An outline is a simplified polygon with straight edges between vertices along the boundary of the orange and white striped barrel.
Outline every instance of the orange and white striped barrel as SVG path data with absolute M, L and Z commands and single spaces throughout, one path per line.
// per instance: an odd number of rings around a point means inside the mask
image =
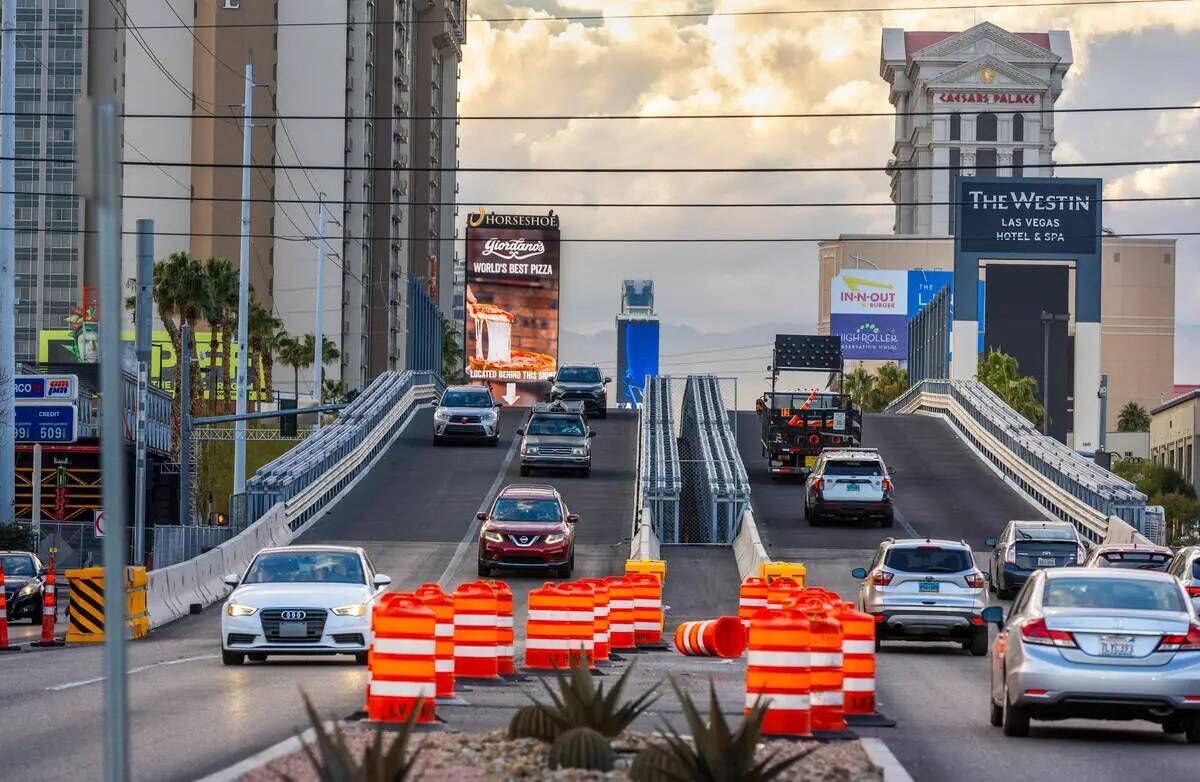
M 767 608 L 768 585 L 765 580 L 752 576 L 743 580 L 739 589 L 739 606 L 738 615 L 744 626 L 748 628 L 752 617 L 756 612 Z
M 568 668 L 572 643 L 569 622 L 566 594 L 561 585 L 547 581 L 542 587 L 531 590 L 528 596 L 526 636 L 524 659 L 525 669 L 546 670 Z
M 571 666 L 575 665 L 582 655 L 589 667 L 593 667 L 595 662 L 594 628 L 595 620 L 595 590 L 589 585 L 577 582 L 568 582 L 560 585 L 566 594 L 565 602 L 566 618 L 571 646 Z
M 435 631 L 435 653 L 436 691 L 437 697 L 455 697 L 454 654 L 454 600 L 435 583 L 427 583 L 421 585 L 414 593 L 428 607 L 434 612 L 436 622 Z
M 435 721 L 436 685 L 435 658 L 435 614 L 421 599 L 410 593 L 385 593 L 372 611 L 373 639 L 368 656 L 367 711 L 371 721 L 397 722 L 406 721 L 420 700 L 421 705 L 416 722 L 429 723 Z
M 843 634 L 840 622 L 826 604 L 809 599 L 806 605 L 792 604 L 796 609 L 808 612 L 811 634 L 811 723 L 812 731 L 841 732 L 846 730 L 843 689 Z
M 652 645 L 661 643 L 664 620 L 662 600 L 662 583 L 656 576 L 646 573 L 630 573 L 624 577 L 632 584 L 634 603 L 634 623 L 635 645 Z
M 605 578 L 610 590 L 609 614 L 610 620 L 609 630 L 610 650 L 632 649 L 636 648 L 635 635 L 635 610 L 633 586 L 625 576 L 610 576 Z
M 788 600 L 793 598 L 802 588 L 798 582 L 788 577 L 779 577 L 770 582 L 767 589 L 767 609 L 771 611 L 779 611 Z
M 745 649 L 747 641 L 746 629 L 738 617 L 726 616 L 714 619 L 684 622 L 675 629 L 674 642 L 677 651 L 688 656 L 713 656 L 725 658 L 739 658 Z
M 498 637 L 497 642 L 498 671 L 501 676 L 515 674 L 515 667 L 513 599 L 513 594 L 506 582 L 495 580 L 489 580 L 484 582 L 494 589 L 497 600 Z
M 456 678 L 494 679 L 499 677 L 497 649 L 498 628 L 497 601 L 495 591 L 488 585 L 478 582 L 461 584 L 452 595 L 454 602 L 454 668 Z
M 610 591 L 608 583 L 602 579 L 596 578 L 584 578 L 577 581 L 592 587 L 594 594 L 594 614 L 593 635 L 595 659 L 598 662 L 610 660 L 609 647 L 609 611 Z
M 751 620 L 747 661 L 745 711 L 749 712 L 760 697 L 768 704 L 762 730 L 763 734 L 801 737 L 811 735 L 810 625 L 806 613 L 788 608 L 777 612 L 759 611 Z
M 846 715 L 867 715 L 875 713 L 876 663 L 875 640 L 875 622 L 873 616 L 856 610 L 853 606 L 843 603 L 836 615 L 841 622 L 843 635 L 843 682 L 844 710 Z

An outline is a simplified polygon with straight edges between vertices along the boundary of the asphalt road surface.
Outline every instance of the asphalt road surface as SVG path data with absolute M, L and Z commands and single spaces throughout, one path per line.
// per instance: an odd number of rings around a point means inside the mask
M 1194 778 L 1198 750 L 1150 723 L 1074 721 L 1035 724 L 1030 739 L 1006 738 L 988 723 L 989 657 L 971 657 L 955 644 L 886 644 L 878 659 L 878 709 L 899 723 L 894 729 L 858 728 L 859 734 L 881 737 L 917 782 L 1008 782 L 1015 779 L 1086 779 L 1090 782 Z M 897 526 L 887 531 L 868 524 L 835 525 L 812 529 L 803 519 L 802 484 L 769 480 L 756 438 L 756 417 L 750 412 L 739 423 L 739 447 L 752 481 L 756 517 L 773 558 L 806 563 L 809 583 L 836 590 L 846 599 L 853 599 L 859 584 L 849 575 L 852 567 L 867 566 L 880 540 L 887 536 L 910 537 L 909 526 L 919 535 L 965 540 L 975 549 L 977 564 L 986 566 L 985 538 L 998 535 L 1009 518 L 1039 518 L 1038 511 L 987 468 L 942 420 L 929 417 L 868 415 L 864 422 L 865 445 L 879 448 L 890 468 L 896 471 Z

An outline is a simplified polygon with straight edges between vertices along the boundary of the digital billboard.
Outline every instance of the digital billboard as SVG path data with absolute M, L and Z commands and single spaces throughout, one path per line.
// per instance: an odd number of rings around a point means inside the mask
M 618 387 L 616 403 L 617 408 L 640 408 L 646 376 L 658 376 L 659 367 L 660 323 L 656 320 L 637 320 L 622 318 L 617 321 L 618 332 L 617 337 Z
M 515 215 L 488 213 L 481 209 L 467 218 L 465 278 L 465 325 L 466 375 L 473 381 L 493 385 L 493 394 L 513 405 L 519 399 L 527 405 L 541 397 L 541 389 L 534 387 L 551 379 L 557 368 L 559 329 L 560 249 L 559 217 L 552 215 Z
M 909 277 L 907 271 L 856 270 L 844 270 L 831 281 L 830 334 L 840 336 L 843 356 L 846 360 L 873 359 L 900 361 L 907 360 Z

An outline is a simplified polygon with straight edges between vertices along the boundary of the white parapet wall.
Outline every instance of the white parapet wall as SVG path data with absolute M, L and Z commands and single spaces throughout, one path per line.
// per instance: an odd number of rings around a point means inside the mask
M 648 507 L 642 506 L 639 517 L 635 522 L 634 533 L 631 538 L 631 542 L 629 560 L 661 560 L 660 542 L 650 523 L 651 515 Z
M 771 561 L 762 542 L 755 520 L 752 508 L 747 507 L 742 515 L 739 533 L 735 538 L 733 546 L 740 579 L 759 575 L 761 565 Z

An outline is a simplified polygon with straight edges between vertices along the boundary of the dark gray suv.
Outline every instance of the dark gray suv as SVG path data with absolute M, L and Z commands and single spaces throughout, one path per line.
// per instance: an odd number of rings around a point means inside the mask
M 596 433 L 589 429 L 579 405 L 558 402 L 547 404 L 539 404 L 535 406 L 526 425 L 515 433 L 522 438 L 520 450 L 521 465 L 520 470 L 522 476 L 528 476 L 533 469 L 567 469 L 581 472 L 585 477 L 590 475 L 591 461 L 591 449 L 590 440 Z
M 606 418 L 607 401 L 606 385 L 611 382 L 611 378 L 603 376 L 595 365 L 569 364 L 560 366 L 554 378 L 551 393 L 551 401 L 577 401 L 582 403 L 586 413 L 595 415 L 600 418 Z

